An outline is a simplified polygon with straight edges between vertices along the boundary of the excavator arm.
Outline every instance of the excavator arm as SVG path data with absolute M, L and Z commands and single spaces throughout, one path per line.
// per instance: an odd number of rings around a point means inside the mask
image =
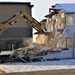
M 24 19 L 22 18 L 24 17 L 19 16 L 18 17 L 11 21 L 7 22 L 6 21 L 1 24 L 0 25 L 0 35 L 7 29 L 9 28 L 16 23 Z
M 28 22 L 30 25 L 32 27 L 38 31 L 39 32 L 44 32 L 42 28 L 41 29 L 41 24 L 36 20 L 30 16 L 27 12 L 23 11 L 20 11 L 21 15 L 22 17 L 23 15 L 24 20 Z
M 39 33 L 44 33 L 44 29 L 42 29 L 41 24 L 27 13 L 26 11 L 21 11 L 19 12 L 6 21 L 2 22 L 0 25 L 0 35 L 7 29 L 16 23 L 22 20 L 24 20 L 30 24 L 30 26 L 37 30 Z

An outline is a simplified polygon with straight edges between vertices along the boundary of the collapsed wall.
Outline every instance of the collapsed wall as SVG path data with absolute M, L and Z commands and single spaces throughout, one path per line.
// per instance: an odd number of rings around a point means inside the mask
M 52 33 L 48 33 L 44 34 L 38 34 L 38 36 L 36 38 L 36 43 L 46 46 L 50 47 L 49 46 L 50 40 L 52 39 L 53 35 Z
M 36 38 L 36 42 L 35 43 L 32 43 L 30 42 L 30 44 L 27 47 L 24 47 L 24 48 L 19 48 L 19 49 L 17 49 L 18 51 L 22 51 L 22 53 L 21 52 L 19 54 L 20 57 L 23 57 L 23 55 L 25 55 L 26 56 L 25 54 L 27 52 L 29 57 L 31 58 L 33 56 L 35 57 L 39 53 L 39 54 L 42 54 L 40 53 L 41 52 L 43 51 L 45 55 L 45 50 L 46 52 L 50 52 L 50 53 L 55 51 L 56 52 L 56 51 L 61 51 L 61 48 L 60 47 L 62 47 L 62 44 L 61 43 L 63 40 L 62 39 L 64 37 L 65 37 L 60 30 L 60 29 L 59 29 L 59 31 L 57 30 L 57 27 L 59 28 L 64 28 L 65 27 L 65 24 L 62 22 L 63 21 L 62 18 L 60 17 L 60 19 L 58 19 L 58 16 L 57 15 L 55 15 L 57 17 L 54 19 L 54 18 L 51 18 L 52 19 L 52 21 L 50 21 L 52 26 L 51 28 L 51 31 L 50 32 L 46 32 L 42 34 L 38 34 Z M 61 39 L 62 41 L 60 41 Z M 59 20 L 57 21 L 57 20 Z M 60 21 L 58 22 L 58 21 Z M 57 26 L 57 25 L 59 25 Z M 64 25 L 62 26 L 62 25 Z M 65 43 L 63 42 L 63 43 Z M 25 51 L 23 52 L 23 51 Z M 63 18 L 64 19 L 64 18 Z M 61 21 L 62 20 L 62 21 Z M 44 28 L 44 27 L 43 27 Z M 64 30 L 64 29 L 63 29 Z M 65 32 L 64 32 L 65 33 Z M 61 45 L 60 44 L 61 44 Z M 23 50 L 23 51 L 22 50 Z M 24 54 L 23 54 L 24 53 Z M 14 55 L 15 55 L 15 54 Z
M 51 19 L 48 23 L 50 23 L 49 25 L 51 27 L 51 31 L 50 32 L 47 32 L 42 34 L 38 34 L 36 38 L 36 42 L 35 43 L 39 44 L 39 45 L 46 46 L 46 47 L 50 47 L 50 48 L 56 48 L 59 40 L 62 39 L 64 37 L 61 33 L 60 31 L 57 31 L 57 26 L 58 28 L 64 28 L 65 27 L 64 20 L 65 20 L 65 17 L 64 16 L 65 16 L 65 14 L 63 14 L 63 12 L 59 14 L 59 18 L 57 14 L 54 14 L 53 17 L 50 18 Z M 45 28 L 46 20 L 45 20 L 41 22 L 42 27 L 44 27 Z M 30 43 L 34 45 L 34 43 Z M 48 18 L 49 19 L 49 18 Z M 51 23 L 50 22 L 51 22 Z M 50 25 L 51 24 L 51 25 Z M 29 45 L 30 46 L 30 45 Z M 60 45 L 59 45 L 60 46 Z M 34 46 L 35 47 L 35 46 Z
M 52 48 L 56 48 L 59 40 L 64 37 L 64 36 L 59 33 L 61 32 L 56 32 L 54 36 L 53 33 L 40 34 L 39 33 L 36 39 L 36 43 L 40 44 L 41 45 L 46 46 Z

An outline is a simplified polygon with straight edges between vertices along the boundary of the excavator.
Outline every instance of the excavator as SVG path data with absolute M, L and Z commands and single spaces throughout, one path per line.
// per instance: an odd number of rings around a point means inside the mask
M 0 37 L 2 33 L 7 29 L 16 23 L 22 20 L 24 20 L 28 23 L 29 23 L 31 27 L 32 27 L 38 31 L 38 34 L 45 34 L 45 35 L 49 37 L 52 36 L 48 34 L 48 36 L 47 33 L 46 29 L 47 31 L 46 27 L 44 27 L 42 28 L 41 24 L 35 19 L 29 15 L 26 11 L 19 11 L 18 13 L 14 15 L 9 19 L 5 21 L 0 23 Z M 57 35 L 55 34 L 53 39 L 53 37 L 50 38 L 52 39 L 48 40 L 49 45 L 54 47 L 55 46 L 59 47 L 59 45 L 63 40 L 65 37 L 64 38 L 64 34 L 66 31 L 65 29 L 63 34 L 59 33 L 59 34 L 59 36 L 57 37 L 54 37 L 57 36 L 58 34 Z M 20 59 L 24 61 L 26 61 L 22 59 L 22 58 Z M 58 32 L 56 29 L 56 33 Z M 44 39 L 45 39 L 45 38 L 44 37 Z M 62 38 L 63 38 L 63 39 L 62 40 Z M 53 44 L 53 42 L 54 42 L 54 43 Z
M 36 30 L 38 31 L 35 33 L 40 34 L 45 34 L 46 32 L 46 27 L 44 27 L 42 28 L 40 23 L 30 15 L 29 16 L 28 12 L 24 11 L 20 11 L 14 15 L 10 18 L 5 21 L 0 23 L 0 37 L 4 31 L 9 28 L 13 25 L 14 25 L 18 22 L 22 20 L 24 20 L 28 23 L 30 23 L 28 24 Z M 10 56 L 8 55 L 0 55 L 0 60 L 1 62 L 5 62 L 5 60 Z M 24 59 L 24 61 L 25 61 L 25 60 Z
M 16 23 L 22 20 L 24 20 L 29 23 L 31 27 L 32 27 L 38 31 L 38 33 L 45 33 L 46 28 L 43 29 L 41 26 L 41 25 L 37 20 L 32 17 L 25 11 L 19 11 L 18 13 L 14 15 L 9 19 L 5 21 L 0 23 L 0 37 L 2 33 L 7 29 Z M 15 19 L 15 17 L 16 17 L 16 18 Z M 13 18 L 14 18 L 14 19 L 13 20 Z
M 16 23 L 22 20 L 25 20 L 28 24 L 29 22 L 29 25 L 35 29 L 36 30 L 37 30 L 36 34 L 37 32 L 40 36 L 40 32 L 42 34 L 44 34 L 49 37 L 51 36 L 51 39 L 47 41 L 50 41 L 50 43 L 54 43 L 51 41 L 56 40 L 57 41 L 55 37 L 53 38 L 52 34 L 54 34 L 54 36 L 57 35 L 53 33 L 55 32 L 49 32 L 51 33 L 47 32 L 47 30 L 45 26 L 43 27 L 42 28 L 41 23 L 38 22 L 38 21 L 28 14 L 28 12 L 24 11 L 19 11 L 19 12 L 12 16 L 12 17 L 5 21 L 0 23 L 0 37 L 1 35 L 5 30 L 9 28 Z M 58 38 L 61 39 L 63 37 L 59 38 L 61 37 Z M 56 32 L 58 31 L 56 30 L 55 28 Z M 45 38 L 44 37 L 44 39 L 45 39 Z M 54 40 L 51 40 L 52 39 Z M 57 45 L 57 42 L 56 43 Z M 53 45 L 54 47 L 54 44 Z

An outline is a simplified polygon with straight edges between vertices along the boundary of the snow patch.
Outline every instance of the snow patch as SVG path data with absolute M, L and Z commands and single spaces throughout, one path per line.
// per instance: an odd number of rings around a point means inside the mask
M 40 71 L 53 70 L 66 69 L 75 69 L 75 59 L 70 59 L 68 60 L 64 60 L 56 61 L 52 61 L 38 62 L 24 63 L 12 63 L 0 64 L 0 68 L 6 72 L 6 73 L 17 72 L 25 72 L 36 71 Z

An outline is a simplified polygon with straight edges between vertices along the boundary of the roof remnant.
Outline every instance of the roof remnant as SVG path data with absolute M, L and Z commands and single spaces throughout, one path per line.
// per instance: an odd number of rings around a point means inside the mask
M 62 3 L 62 4 L 56 4 L 55 6 L 52 7 L 52 9 L 56 10 L 55 9 L 60 9 L 60 10 L 63 10 L 67 12 L 75 12 L 75 8 L 74 7 L 75 7 L 75 3 Z M 51 8 L 50 9 L 51 9 Z
M 45 17 L 51 17 L 59 12 L 54 11 L 56 12 L 51 12 L 51 13 L 46 15 Z
M 31 7 L 35 6 L 30 3 L 32 2 L 0 2 L 0 4 L 27 4 Z

